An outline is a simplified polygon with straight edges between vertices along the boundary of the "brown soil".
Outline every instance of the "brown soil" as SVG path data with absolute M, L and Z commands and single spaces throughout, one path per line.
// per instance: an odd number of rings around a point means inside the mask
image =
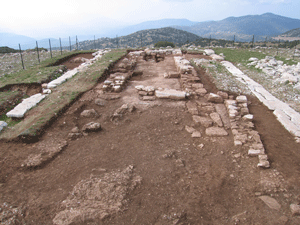
M 61 62 L 60 66 L 61 65 L 65 65 L 69 71 L 70 70 L 73 69 L 77 67 L 84 62 L 76 62 L 75 58 L 76 59 L 84 58 L 87 59 L 92 59 L 93 57 L 92 53 L 85 53 L 83 54 L 79 54 L 70 58 L 66 61 L 65 62 Z
M 299 144 L 296 144 L 292 136 L 280 125 L 271 112 L 256 99 L 249 96 L 251 103 L 249 108 L 254 117 L 255 129 L 259 132 L 267 153 L 271 160 L 271 168 L 264 170 L 256 167 L 258 160 L 247 156 L 247 148 L 234 146 L 231 131 L 227 137 L 209 137 L 205 135 L 204 128 L 199 128 L 202 134 L 202 138 L 193 138 L 183 127 L 193 125 L 192 117 L 185 107 L 185 101 L 159 100 L 148 102 L 141 101 L 134 87 L 141 84 L 164 88 L 181 89 L 178 79 L 163 79 L 164 72 L 176 71 L 173 56 L 167 56 L 163 62 L 147 61 L 139 58 L 136 70 L 143 71 L 143 75 L 134 77 L 129 81 L 125 90 L 118 94 L 120 98 L 108 100 L 112 95 L 102 94 L 98 87 L 86 93 L 49 127 L 39 142 L 34 144 L 12 143 L 0 143 L 0 205 L 7 204 L 0 213 L 12 210 L 8 206 L 21 210 L 20 214 L 15 213 L 15 221 L 19 220 L 21 224 L 53 224 L 52 219 L 65 208 L 60 204 L 65 200 L 71 201 L 70 193 L 76 193 L 73 189 L 78 183 L 93 177 L 98 177 L 123 171 L 132 164 L 135 176 L 141 177 L 141 181 L 135 188 L 123 195 L 115 195 L 124 198 L 121 207 L 100 220 L 81 217 L 74 224 L 270 224 L 300 224 L 300 217 L 292 217 L 289 207 L 290 203 L 299 203 L 300 189 L 299 171 L 300 167 Z M 58 154 L 41 167 L 28 169 L 21 166 L 30 154 L 37 154 L 44 143 L 57 143 L 67 139 L 69 144 Z M 68 135 L 75 126 L 79 128 L 91 121 L 101 122 L 102 131 L 88 133 L 74 140 L 69 140 Z M 137 109 L 112 121 L 110 116 L 125 103 L 134 104 Z M 276 199 L 281 206 L 280 210 L 272 209 L 259 199 L 258 195 L 269 195 Z M 217 89 L 203 71 L 197 71 L 206 89 L 213 92 Z M 95 109 L 101 117 L 89 118 L 80 117 L 80 113 L 86 109 Z M 106 98 L 105 107 L 94 104 L 95 98 Z M 107 193 L 120 185 L 130 185 L 125 182 L 114 183 L 114 187 L 102 191 Z M 204 98 L 199 100 L 206 102 Z

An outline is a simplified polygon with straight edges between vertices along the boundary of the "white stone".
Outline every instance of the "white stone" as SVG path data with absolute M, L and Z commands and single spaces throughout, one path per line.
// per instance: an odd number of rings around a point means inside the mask
M 50 94 L 52 91 L 49 89 L 43 89 L 43 94 Z
M 257 156 L 261 154 L 263 154 L 262 151 L 263 150 L 259 150 L 249 149 L 248 151 L 248 155 L 251 156 Z
M 201 133 L 198 131 L 194 131 L 192 134 L 192 138 L 200 138 L 201 137 Z
M 2 121 L 0 121 L 0 131 L 2 131 L 2 129 L 8 125 L 6 122 Z
M 166 90 L 156 90 L 155 92 L 155 96 L 158 98 L 166 98 L 176 100 L 184 100 L 186 97 L 186 92 L 174 90 L 171 89 L 171 90 L 164 89 Z
M 59 85 L 66 81 L 67 80 L 71 78 L 78 73 L 78 69 L 76 68 L 72 70 L 70 70 L 68 71 L 58 78 L 54 80 L 49 83 L 48 82 L 47 88 L 50 89 L 50 88 L 54 88 Z
M 248 121 L 252 121 L 253 119 L 253 115 L 252 114 L 248 114 L 243 116 L 243 120 Z
M 40 101 L 44 99 L 47 96 L 40 94 L 42 93 L 38 93 L 26 99 L 25 99 L 12 110 L 7 113 L 7 117 L 11 117 L 20 118 L 24 117 L 25 113 L 33 107 L 37 105 Z
M 142 85 L 138 85 L 134 87 L 139 91 L 140 91 L 144 90 L 144 86 Z
M 214 50 L 210 49 L 205 49 L 204 51 L 206 55 L 210 55 L 215 54 Z
M 278 210 L 279 211 L 281 207 L 281 206 L 275 199 L 268 196 L 260 196 L 259 199 L 261 199 L 266 205 L 272 209 Z
M 249 61 L 253 62 L 254 61 L 258 61 L 258 58 L 253 57 L 249 58 L 248 62 Z
M 236 101 L 239 103 L 247 103 L 247 97 L 243 95 L 238 96 L 236 97 Z

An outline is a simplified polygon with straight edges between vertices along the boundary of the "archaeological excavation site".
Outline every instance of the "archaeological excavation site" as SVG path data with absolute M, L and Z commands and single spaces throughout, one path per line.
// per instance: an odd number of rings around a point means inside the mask
M 278 99 L 231 62 L 227 61 L 223 54 L 217 54 L 211 49 L 206 49 L 201 52 L 183 51 L 179 49 L 165 48 L 164 49 L 116 50 L 108 49 L 74 55 L 61 59 L 49 66 L 49 70 L 57 66 L 57 71 L 47 78 L 31 85 L 22 82 L 0 86 L 1 93 L 19 92 L 16 96 L 5 103 L 1 110 L 7 121 L 0 121 L 0 224 L 48 224 L 61 225 L 90 224 L 134 224 L 177 225 L 200 224 L 207 225 L 236 224 L 295 225 L 300 223 L 300 114 L 286 103 Z M 227 84 L 231 89 L 220 88 L 214 76 L 218 77 L 222 85 Z M 209 71 L 216 67 L 216 75 Z

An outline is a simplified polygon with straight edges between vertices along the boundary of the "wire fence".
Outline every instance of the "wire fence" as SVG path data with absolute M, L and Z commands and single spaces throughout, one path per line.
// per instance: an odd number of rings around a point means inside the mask
M 172 37 L 162 36 L 149 39 L 147 34 L 140 33 L 136 35 L 129 35 L 120 37 L 116 36 L 115 38 L 100 38 L 96 39 L 95 34 L 93 39 L 79 42 L 77 36 L 60 39 L 46 39 L 29 44 L 19 44 L 17 51 L 13 53 L 0 54 L 0 77 L 6 74 L 14 73 L 27 68 L 37 65 L 47 59 L 66 54 L 66 53 L 78 50 L 100 49 L 107 48 L 138 48 L 144 46 L 153 46 L 153 42 L 164 41 L 174 42 L 178 46 L 185 46 L 192 43 L 202 47 L 211 47 L 212 45 L 222 47 L 237 47 L 246 46 L 250 48 L 255 48 L 257 47 L 266 48 L 267 39 L 263 41 L 256 42 L 254 34 L 250 42 L 238 42 L 236 36 L 234 35 L 232 40 L 215 39 L 210 36 L 209 38 L 201 38 L 195 39 L 195 37 L 188 36 L 188 34 L 179 36 L 173 35 Z M 277 46 L 277 55 L 283 54 L 283 48 L 294 47 L 294 54 L 291 54 L 293 58 L 300 56 L 299 51 L 295 48 L 299 42 L 285 42 L 275 41 L 275 46 Z M 279 51 L 278 47 L 281 47 Z

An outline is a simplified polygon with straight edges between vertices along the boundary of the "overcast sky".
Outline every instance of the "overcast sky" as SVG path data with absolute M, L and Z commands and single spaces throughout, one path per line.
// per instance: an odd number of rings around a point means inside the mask
M 68 36 L 70 32 L 75 31 L 77 32 L 82 31 L 81 35 L 95 28 L 95 33 L 100 33 L 97 31 L 111 27 L 137 24 L 145 21 L 171 18 L 180 19 L 184 18 L 193 21 L 201 22 L 209 20 L 221 20 L 231 16 L 239 16 L 261 14 L 268 12 L 288 17 L 300 19 L 300 0 L 53 0 L 49 1 L 33 0 L 5 0 L 0 3 L 1 8 L 0 19 L 0 32 L 11 32 L 37 38 Z

